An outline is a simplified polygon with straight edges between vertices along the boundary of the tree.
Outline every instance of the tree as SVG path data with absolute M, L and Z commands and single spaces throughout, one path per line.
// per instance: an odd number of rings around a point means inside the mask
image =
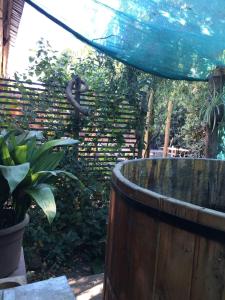
M 88 47 L 83 57 L 76 57 L 68 50 L 61 53 L 55 52 L 51 47 L 48 42 L 41 40 L 34 54 L 30 59 L 30 65 L 27 74 L 24 78 L 36 78 L 40 81 L 63 86 L 76 74 L 86 81 L 91 91 L 105 94 L 105 101 L 96 105 L 101 105 L 107 119 L 109 99 L 107 99 L 106 95 L 114 95 L 116 100 L 114 106 L 111 104 L 110 112 L 116 117 L 118 103 L 124 99 L 133 105 L 136 113 L 136 120 L 131 126 L 135 127 L 137 139 L 140 140 L 140 147 L 139 156 L 142 149 L 158 148 L 163 145 L 164 135 L 164 130 L 168 100 L 173 100 L 173 114 L 171 123 L 170 144 L 190 149 L 194 156 L 202 156 L 204 151 L 204 140 L 206 132 L 206 127 L 203 109 L 207 110 L 205 105 L 208 91 L 207 83 L 166 80 L 150 75 L 118 62 L 97 51 L 93 51 Z M 147 111 L 147 102 L 149 94 L 153 94 L 153 106 L 152 111 L 151 124 L 148 128 L 148 142 L 144 141 L 144 127 L 146 126 L 145 119 Z

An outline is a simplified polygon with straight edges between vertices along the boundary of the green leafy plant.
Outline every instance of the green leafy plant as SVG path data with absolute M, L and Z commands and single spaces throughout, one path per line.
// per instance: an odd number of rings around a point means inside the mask
M 37 131 L 26 131 L 15 129 L 10 130 L 3 130 L 0 135 L 0 183 L 1 187 L 0 192 L 0 228 L 9 227 L 23 220 L 27 211 L 30 207 L 33 200 L 43 211 L 51 224 L 56 214 L 56 206 L 54 196 L 54 183 L 57 177 L 61 175 L 65 175 L 75 180 L 78 178 L 71 173 L 56 169 L 64 155 L 64 151 L 54 151 L 55 147 L 77 144 L 78 141 L 70 138 L 50 140 L 44 143 L 41 142 L 43 138 L 42 133 Z
M 200 112 L 200 118 L 202 119 L 203 123 L 207 125 L 211 130 L 212 131 L 214 131 L 215 127 L 221 122 L 223 121 L 224 115 L 224 94 L 222 93 L 215 92 L 210 95 L 210 101 L 206 101 L 202 107 L 201 111 Z M 207 99 L 207 96 L 204 97 Z
M 39 274 L 47 274 L 48 271 L 58 274 L 65 268 L 79 269 L 76 259 L 83 261 L 86 266 L 90 266 L 92 272 L 99 270 L 103 271 L 105 252 L 106 226 L 108 215 L 108 205 L 109 199 L 110 181 L 104 181 L 104 175 L 99 170 L 96 175 L 96 169 L 91 169 L 86 160 L 81 160 L 77 161 L 75 147 L 66 151 L 64 157 L 60 164 L 64 169 L 77 174 L 83 187 L 75 181 L 67 179 L 65 180 L 57 179 L 57 190 L 55 196 L 57 207 L 57 213 L 53 223 L 50 227 L 40 208 L 30 209 L 29 214 L 31 218 L 31 222 L 25 232 L 24 247 L 26 259 L 27 270 L 34 271 Z

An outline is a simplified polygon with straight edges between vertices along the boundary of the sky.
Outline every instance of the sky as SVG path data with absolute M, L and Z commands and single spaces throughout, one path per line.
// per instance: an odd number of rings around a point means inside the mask
M 32 52 L 36 47 L 37 41 L 43 37 L 50 42 L 51 45 L 55 50 L 62 51 L 65 49 L 72 49 L 75 53 L 81 51 L 85 46 L 85 44 L 81 42 L 72 35 L 57 25 L 25 3 L 25 5 L 18 32 L 15 45 L 14 47 L 11 47 L 9 59 L 8 72 L 11 78 L 16 71 L 20 72 L 24 72 L 28 65 L 29 61 L 28 59 Z
M 54 50 L 62 51 L 66 49 L 70 49 L 81 56 L 82 50 L 86 45 L 78 40 L 73 35 L 66 31 L 30 6 L 25 3 L 24 9 L 17 36 L 15 47 L 11 47 L 10 53 L 8 71 L 11 78 L 16 71 L 20 73 L 25 71 L 29 62 L 29 56 L 32 55 L 32 50 L 36 49 L 36 44 L 42 37 L 50 42 L 50 44 Z M 102 6 L 100 11 L 97 9 L 98 5 L 94 1 L 86 0 L 63 0 L 63 8 L 62 5 L 62 0 L 35 0 L 34 2 L 51 14 L 62 21 L 82 35 L 90 39 L 104 36 L 107 25 L 114 14 Z M 102 3 L 106 3 L 114 8 L 119 7 L 119 0 L 102 0 Z

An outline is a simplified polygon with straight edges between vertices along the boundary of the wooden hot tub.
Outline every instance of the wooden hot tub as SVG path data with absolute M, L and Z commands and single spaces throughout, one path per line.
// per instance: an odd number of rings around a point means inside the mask
M 110 212 L 109 221 L 104 292 L 104 300 L 190 300 L 225 300 L 225 161 L 197 159 L 144 159 L 128 161 L 118 164 L 113 171 Z

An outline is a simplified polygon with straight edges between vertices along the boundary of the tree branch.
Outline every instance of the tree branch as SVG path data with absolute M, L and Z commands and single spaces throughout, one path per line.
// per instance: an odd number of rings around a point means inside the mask
M 68 84 L 66 88 L 66 93 L 67 99 L 70 103 L 76 110 L 82 114 L 87 116 L 90 115 L 91 111 L 90 109 L 82 107 L 81 106 L 79 102 L 80 102 L 80 93 L 82 93 L 88 91 L 88 86 L 85 81 L 81 79 L 78 75 L 75 75 L 73 79 L 72 80 L 68 82 Z M 74 86 L 75 88 L 75 98 L 72 92 Z

